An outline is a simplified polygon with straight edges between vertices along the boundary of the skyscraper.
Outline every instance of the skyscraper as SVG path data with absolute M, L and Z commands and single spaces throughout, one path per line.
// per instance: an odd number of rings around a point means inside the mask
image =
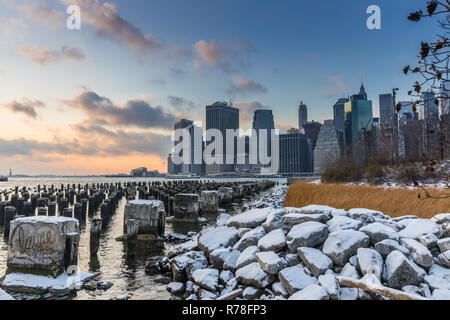
M 312 147 L 313 151 L 314 151 L 319 134 L 322 124 L 318 122 L 313 121 L 311 122 L 306 123 L 303 125 L 304 133 L 307 138 L 311 140 Z
M 264 109 L 265 110 L 257 110 L 254 112 L 253 123 L 253 128 L 256 132 L 258 139 L 258 158 L 259 160 L 260 140 L 260 134 L 259 130 L 266 130 L 267 134 L 266 145 L 266 152 L 267 156 L 271 157 L 271 130 L 275 128 L 274 124 L 274 120 L 272 110 L 268 110 Z
M 324 171 L 328 165 L 330 165 L 341 157 L 342 153 L 341 147 L 338 138 L 337 131 L 334 125 L 334 120 L 325 120 L 324 124 L 321 128 L 314 152 L 314 172 L 319 173 Z
M 438 159 L 442 157 L 441 148 L 441 144 L 439 110 L 439 106 L 436 100 L 435 94 L 432 90 L 427 92 L 423 93 L 424 109 L 425 133 L 426 155 L 428 159 Z
M 334 121 L 334 125 L 337 131 L 341 131 L 342 132 L 344 131 L 345 113 L 345 105 L 349 100 L 346 98 L 342 98 L 337 101 L 333 107 Z
M 234 154 L 235 164 L 236 162 L 236 156 L 237 150 L 236 145 L 237 139 L 235 139 L 233 150 L 227 150 L 226 143 L 226 129 L 232 129 L 234 130 L 239 129 L 239 109 L 233 107 L 225 102 L 217 102 L 206 107 L 206 130 L 213 129 L 218 129 L 222 133 L 223 139 L 223 155 L 217 155 L 222 157 L 223 161 L 223 164 L 218 164 L 206 165 L 206 173 L 211 174 L 228 173 L 234 171 L 234 164 L 226 164 L 226 155 Z M 212 142 L 208 142 L 206 144 L 208 145 Z
M 355 159 L 359 163 L 364 162 L 368 157 L 371 150 L 370 134 L 373 124 L 373 118 L 372 101 L 366 100 L 361 98 L 367 98 L 367 94 L 365 94 L 364 87 L 362 86 L 359 94 L 352 96 L 350 101 L 345 104 L 345 132 L 344 136 L 345 152 L 347 157 Z
M 385 128 L 393 128 L 394 124 L 394 111 L 393 98 L 392 94 L 388 93 L 389 94 L 380 94 L 379 97 L 379 103 L 380 121 L 380 125 Z
M 172 159 L 172 155 L 169 155 L 168 160 L 168 173 L 171 174 L 179 174 L 183 172 L 183 164 L 177 164 L 173 163 Z M 181 119 L 175 123 L 174 126 L 174 130 L 183 129 L 187 128 L 193 124 L 193 121 L 185 119 Z M 181 136 L 177 141 L 174 141 L 174 146 L 177 146 L 182 140 Z M 180 157 L 183 157 L 183 151 L 180 152 Z
M 299 128 L 300 130 L 304 127 L 302 126 L 308 122 L 307 107 L 303 102 L 302 100 L 299 106 L 298 114 Z
M 279 136 L 280 157 L 279 162 L 279 174 L 295 174 L 313 172 L 313 161 L 311 141 L 303 134 L 299 133 L 292 133 L 290 134 L 283 134 Z

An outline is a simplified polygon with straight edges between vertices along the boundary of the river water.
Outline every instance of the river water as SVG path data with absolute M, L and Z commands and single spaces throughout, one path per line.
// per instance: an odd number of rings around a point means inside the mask
M 166 289 L 166 285 L 171 279 L 161 276 L 149 276 L 145 274 L 146 262 L 150 259 L 159 259 L 172 244 L 166 243 L 161 243 L 153 248 L 137 249 L 134 256 L 127 256 L 124 243 L 114 240 L 123 234 L 123 218 L 126 201 L 124 197 L 119 203 L 116 213 L 112 216 L 108 225 L 102 232 L 99 251 L 96 257 L 91 257 L 89 250 L 89 238 L 90 222 L 92 218 L 99 217 L 99 211 L 88 217 L 85 223 L 81 224 L 78 266 L 80 270 L 94 273 L 98 272 L 102 275 L 97 279 L 113 283 L 112 287 L 106 291 L 102 290 L 91 291 L 81 290 L 74 293 L 57 296 L 50 294 L 44 295 L 20 294 L 8 292 L 17 299 L 63 299 L 86 300 L 100 300 L 111 299 L 124 294 L 128 295 L 131 300 L 166 300 L 171 298 Z M 40 184 L 49 186 L 53 185 L 58 188 L 63 184 L 77 184 L 108 183 L 145 182 L 162 181 L 162 178 L 12 178 L 7 182 L 0 182 L 0 192 L 13 189 L 18 186 L 20 190 L 24 186 L 34 189 Z M 218 214 L 203 215 L 209 220 L 206 225 L 186 223 L 166 223 L 166 235 L 174 232 L 184 234 L 214 225 Z M 0 242 L 0 276 L 3 276 L 6 270 L 6 266 L 8 247 L 8 239 L 1 237 Z M 236 207 L 223 208 L 230 214 L 235 214 L 241 211 L 246 202 L 242 202 Z M 253 181 L 257 179 L 227 179 L 216 178 L 213 180 L 219 182 L 226 181 Z M 286 183 L 286 179 L 272 179 L 282 184 Z M 256 197 L 264 197 L 264 192 Z M 251 201 L 255 199 L 247 199 Z

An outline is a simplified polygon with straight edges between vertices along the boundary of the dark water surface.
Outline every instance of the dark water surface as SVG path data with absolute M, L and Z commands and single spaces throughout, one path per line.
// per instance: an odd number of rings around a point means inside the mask
M 112 287 L 106 291 L 102 290 L 91 291 L 81 290 L 71 294 L 64 294 L 58 297 L 50 294 L 44 296 L 25 294 L 9 293 L 17 299 L 64 299 L 87 300 L 109 299 L 126 294 L 132 299 L 139 299 L 163 300 L 171 298 L 166 289 L 166 284 L 171 279 L 160 276 L 149 276 L 145 274 L 146 261 L 164 256 L 166 250 L 170 248 L 171 244 L 163 242 L 150 248 L 141 248 L 137 249 L 134 256 L 127 256 L 125 249 L 125 243 L 114 240 L 123 234 L 123 218 L 126 201 L 124 197 L 119 203 L 116 213 L 112 216 L 108 225 L 102 232 L 99 251 L 97 257 L 91 258 L 89 251 L 89 238 L 90 222 L 92 218 L 99 217 L 99 211 L 92 215 L 81 225 L 78 266 L 82 271 L 102 273 L 98 279 L 113 283 Z M 61 184 L 91 185 L 92 183 L 141 182 L 161 181 L 164 179 L 154 178 L 20 178 L 13 178 L 6 182 L 0 182 L 0 191 L 13 189 L 16 185 L 20 188 L 25 185 L 33 190 L 38 184 L 49 186 L 53 184 L 56 188 L 60 188 Z M 204 228 L 214 225 L 218 214 L 203 215 L 209 220 L 206 225 L 187 223 L 166 223 L 166 235 L 174 232 L 185 234 L 190 231 L 199 231 Z M 6 268 L 7 252 L 8 248 L 7 239 L 1 237 L 0 242 L 0 276 L 4 275 Z M 227 213 L 232 214 L 241 211 L 246 202 L 242 202 L 236 207 L 225 208 Z M 213 179 L 218 182 L 225 181 L 252 181 L 256 179 Z M 272 179 L 284 184 L 287 179 Z M 256 197 L 263 197 L 265 193 L 262 193 Z

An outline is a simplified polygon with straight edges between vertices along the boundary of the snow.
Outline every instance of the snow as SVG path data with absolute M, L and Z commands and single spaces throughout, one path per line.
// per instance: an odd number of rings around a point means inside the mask
M 0 289 L 0 298 L 1 302 L 3 300 L 15 300 L 12 296 L 5 292 L 4 290 Z
M 286 214 L 282 219 L 282 223 L 283 229 L 287 230 L 288 231 L 294 226 L 305 222 L 312 221 L 324 223 L 326 223 L 330 217 L 328 214 L 321 214 L 323 213 L 314 214 L 291 213 L 289 213 L 291 214 Z
M 227 226 L 231 227 L 242 228 L 254 228 L 261 225 L 267 218 L 272 209 L 270 208 L 263 208 L 259 209 L 252 209 L 245 212 L 241 214 L 236 215 L 227 221 Z
M 18 287 L 34 290 L 41 292 L 52 291 L 62 291 L 70 289 L 74 286 L 81 285 L 85 281 L 90 279 L 95 276 L 94 274 L 82 271 L 78 271 L 75 275 L 69 276 L 67 273 L 63 273 L 55 278 L 47 276 L 19 273 L 12 273 L 6 274 L 1 287 L 12 289 Z
M 385 272 L 383 276 L 387 283 L 389 287 L 395 288 L 399 289 L 407 285 L 416 285 L 420 283 L 426 274 L 424 270 L 417 266 L 414 262 L 407 259 L 404 254 L 399 251 L 395 250 L 390 253 L 387 257 L 385 263 Z
M 372 249 L 366 248 L 359 248 L 357 251 L 357 255 L 359 267 L 363 275 L 368 274 L 374 274 L 380 281 L 383 268 L 383 259 L 381 255 L 376 251 Z
M 220 214 L 217 219 L 216 226 L 217 227 L 225 226 L 227 222 L 231 217 L 229 214 Z
M 406 247 L 410 252 L 413 260 L 416 263 L 420 266 L 428 268 L 429 267 L 433 264 L 433 257 L 430 251 L 424 245 L 413 239 L 407 238 L 402 238 L 400 243 Z
M 286 243 L 285 235 L 283 230 L 281 229 L 277 229 L 270 232 L 263 237 L 258 241 L 258 248 L 262 251 L 277 251 L 281 250 L 285 247 Z
M 406 255 L 409 255 L 409 251 L 407 249 L 400 245 L 398 241 L 393 240 L 389 239 L 385 239 L 385 240 L 379 242 L 375 244 L 374 249 L 378 252 L 384 257 L 385 257 L 391 252 L 395 250 L 397 250 L 401 252 Z
M 450 300 L 450 290 L 438 289 L 437 289 L 433 291 L 432 298 L 436 300 Z
M 241 253 L 237 261 L 237 268 L 239 269 L 251 263 L 256 262 L 256 259 L 255 254 L 260 251 L 259 250 L 258 247 L 254 246 L 249 246 Z
M 256 228 L 245 233 L 239 241 L 234 245 L 233 249 L 238 250 L 242 252 L 246 248 L 249 246 L 257 245 L 258 241 L 263 237 L 266 235 L 265 231 L 263 227 L 260 226 Z
M 155 207 L 163 206 L 164 205 L 162 201 L 158 200 L 132 200 L 128 202 L 128 204 L 135 205 L 143 205 Z
M 219 272 L 217 269 L 207 268 L 205 269 L 199 269 L 194 271 L 192 275 L 194 282 L 198 285 L 210 291 L 216 291 L 218 288 L 218 284 Z
M 358 230 L 362 227 L 363 223 L 361 221 L 345 216 L 336 216 L 327 222 L 330 232 L 333 232 L 341 230 L 350 230 L 348 229 Z
M 177 256 L 189 251 L 195 250 L 198 246 L 198 240 L 196 239 L 192 239 L 194 240 L 191 240 L 175 246 L 172 246 L 167 252 L 167 257 L 170 258 Z
M 330 215 L 333 210 L 337 210 L 334 208 L 329 206 L 323 205 L 310 205 L 303 207 L 299 208 L 298 213 L 309 214 L 325 214 Z
M 237 242 L 238 238 L 238 230 L 235 228 L 223 226 L 218 228 L 210 229 L 205 230 L 205 232 L 202 231 L 198 239 L 198 247 L 202 250 L 208 255 L 214 250 L 220 248 L 225 248 L 233 245 Z
M 450 250 L 450 238 L 445 238 L 437 241 L 437 244 L 442 254 L 443 253 L 447 251 Z
M 329 298 L 328 294 L 325 288 L 316 284 L 313 284 L 293 294 L 288 300 L 328 300 Z
M 446 278 L 440 277 L 436 275 L 426 275 L 424 278 L 425 283 L 426 283 L 433 289 L 443 289 L 450 290 L 450 280 L 449 282 Z
M 298 291 L 303 289 L 312 284 L 317 284 L 317 279 L 306 274 L 302 266 L 298 264 L 297 266 L 289 267 L 282 270 L 277 274 L 283 286 L 288 292 L 291 295 Z
M 72 222 L 76 224 L 78 227 L 79 223 L 78 220 L 73 218 L 58 216 L 49 216 L 51 217 L 43 216 L 29 216 L 31 217 L 15 218 L 14 223 L 22 222 L 23 223 L 36 223 L 40 222 L 44 223 L 59 224 L 68 222 Z
M 439 234 L 442 232 L 442 228 L 437 224 L 430 220 L 426 219 L 413 219 L 406 227 L 406 228 L 400 231 L 399 234 L 400 237 L 419 239 L 422 236 L 432 233 L 435 234 Z
M 281 259 L 278 255 L 271 251 L 267 251 L 269 252 L 260 252 L 255 254 L 255 256 L 261 268 L 265 271 L 270 274 L 276 274 L 282 269 L 284 265 L 282 260 Z
M 264 271 L 257 262 L 255 262 L 237 270 L 236 275 L 237 280 L 243 284 L 248 285 L 262 289 L 267 287 L 272 281 L 273 277 L 269 274 Z
M 365 234 L 361 232 L 352 230 L 344 230 L 331 233 L 325 243 L 322 251 L 336 264 L 342 266 L 348 261 L 348 259 L 356 253 L 358 248 L 363 247 L 367 247 L 369 244 L 369 237 Z
M 227 256 L 230 254 L 230 249 L 228 248 L 220 248 L 212 251 L 210 254 L 209 260 L 214 267 L 218 269 L 223 269 L 223 265 Z
M 284 297 L 288 297 L 289 295 L 285 288 L 283 286 L 281 282 L 276 282 L 272 284 L 272 291 L 273 291 L 275 295 L 280 295 Z
M 378 222 L 374 222 L 367 225 L 359 229 L 359 231 L 363 232 L 368 235 L 372 243 L 373 244 L 377 244 L 376 243 L 386 239 L 389 239 L 398 241 L 399 237 L 397 232 L 392 228 L 383 224 Z
M 319 250 L 313 248 L 305 247 L 299 247 L 298 250 L 298 254 L 300 258 L 304 263 L 311 271 L 315 277 L 317 277 L 324 273 L 329 269 L 332 268 L 333 264 L 332 260 L 325 255 Z
M 287 214 L 287 210 L 285 209 L 274 209 L 268 215 L 266 220 L 262 225 L 266 232 L 269 232 L 282 227 L 282 220 L 283 216 Z
M 236 271 L 237 261 L 241 253 L 240 251 L 236 250 L 232 250 L 225 260 L 223 266 L 224 269 L 229 270 Z
M 442 224 L 446 222 L 450 222 L 450 213 L 440 213 L 442 214 L 438 214 L 431 218 L 432 221 L 439 224 Z
M 320 285 L 325 288 L 331 300 L 337 300 L 341 297 L 340 296 L 339 284 L 337 280 L 334 275 L 328 274 L 324 274 L 326 275 L 319 275 L 318 280 Z
M 324 224 L 317 222 L 309 221 L 295 226 L 291 229 L 286 238 L 287 245 L 291 253 L 296 253 L 298 247 L 314 247 L 324 242 L 328 235 L 328 227 Z

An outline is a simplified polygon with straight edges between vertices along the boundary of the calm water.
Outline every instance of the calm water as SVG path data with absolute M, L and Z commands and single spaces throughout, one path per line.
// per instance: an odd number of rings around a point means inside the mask
M 93 291 L 81 290 L 70 296 L 64 295 L 60 297 L 28 295 L 9 293 L 18 299 L 74 299 L 78 300 L 109 299 L 125 294 L 129 295 L 131 299 L 170 299 L 170 295 L 167 291 L 165 283 L 171 280 L 160 276 L 151 277 L 145 274 L 146 261 L 164 256 L 165 251 L 172 245 L 168 243 L 162 243 L 152 248 L 146 249 L 137 249 L 135 256 L 127 256 L 123 242 L 114 240 L 123 234 L 123 217 L 126 200 L 123 198 L 119 203 L 116 214 L 112 216 L 107 228 L 103 230 L 99 249 L 97 257 L 91 258 L 89 251 L 89 238 L 90 222 L 92 218 L 99 217 L 99 212 L 88 218 L 85 223 L 81 225 L 78 266 L 82 271 L 97 272 L 101 273 L 99 280 L 112 282 L 114 286 L 106 291 L 101 290 Z M 49 186 L 53 184 L 57 189 L 62 184 L 82 184 L 103 183 L 151 181 L 163 181 L 158 178 L 33 178 L 13 178 L 6 182 L 0 182 L 0 191 L 14 189 L 15 185 L 20 188 L 25 185 L 33 190 L 39 184 Z M 207 226 L 195 224 L 178 223 L 174 224 L 166 223 L 166 234 L 175 232 L 185 234 L 190 231 L 199 231 L 203 228 L 214 225 L 218 214 L 204 215 L 208 220 Z M 0 277 L 4 274 L 6 269 L 7 249 L 7 240 L 2 237 L 0 241 Z M 245 203 L 241 203 L 235 208 L 223 208 L 232 214 L 240 211 Z M 213 179 L 217 181 L 235 181 L 231 179 Z M 287 179 L 273 179 L 281 183 L 285 183 Z M 240 181 L 253 181 L 256 179 L 234 179 Z M 258 197 L 265 196 L 261 193 Z

